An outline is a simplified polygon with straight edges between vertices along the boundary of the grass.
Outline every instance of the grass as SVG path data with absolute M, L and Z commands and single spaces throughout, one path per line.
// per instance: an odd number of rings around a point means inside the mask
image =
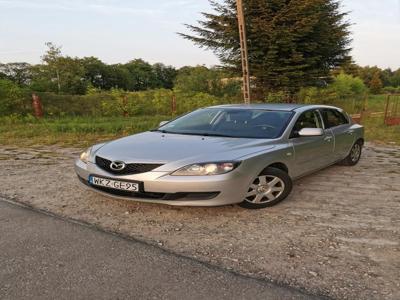
M 373 141 L 377 143 L 382 143 L 395 145 L 400 146 L 400 125 L 394 126 L 388 126 L 384 124 L 384 115 L 378 116 L 369 116 L 365 118 L 362 122 L 365 127 L 365 133 L 367 141 Z M 384 112 L 386 107 L 387 95 L 370 95 L 368 98 L 368 102 L 366 108 L 367 112 Z
M 365 136 L 367 141 L 372 141 L 378 143 L 385 144 L 389 144 L 393 145 L 400 146 L 400 125 L 394 126 L 388 126 L 384 124 L 384 119 L 382 115 L 378 117 L 368 117 L 363 120 L 362 124 L 365 128 Z
M 40 120 L 30 117 L 21 118 L 15 117 L 6 117 L 0 118 L 0 144 L 8 145 L 29 146 L 52 145 L 52 144 L 83 147 L 95 143 L 133 134 L 154 128 L 158 125 L 160 121 L 171 119 L 171 116 L 151 115 L 152 116 L 120 117 L 75 117 L 47 118 Z M 400 126 L 386 126 L 383 120 L 383 116 L 370 116 L 363 119 L 363 125 L 365 126 L 366 140 L 371 141 L 395 145 L 400 145 Z M 370 95 L 367 107 L 368 112 L 383 112 L 385 108 L 386 98 L 384 95 Z
M 56 144 L 64 146 L 76 146 L 83 147 L 97 142 L 114 139 L 120 137 L 125 136 L 155 128 L 161 120 L 168 120 L 172 116 L 142 116 L 129 118 L 115 117 L 99 117 L 95 118 L 87 117 L 80 117 L 50 118 L 39 120 L 32 118 L 23 119 L 15 118 L 0 118 L 0 144 L 27 146 L 52 145 Z

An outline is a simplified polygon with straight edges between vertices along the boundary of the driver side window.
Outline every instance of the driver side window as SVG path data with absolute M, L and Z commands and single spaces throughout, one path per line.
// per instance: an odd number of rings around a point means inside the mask
M 291 137 L 297 137 L 300 130 L 304 128 L 319 128 L 323 129 L 322 121 L 320 115 L 317 110 L 312 110 L 302 113 L 296 122 L 293 128 L 291 135 Z

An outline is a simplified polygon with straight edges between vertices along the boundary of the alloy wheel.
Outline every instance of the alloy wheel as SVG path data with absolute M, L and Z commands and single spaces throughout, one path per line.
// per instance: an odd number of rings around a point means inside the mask
M 282 179 L 278 177 L 270 175 L 259 175 L 253 182 L 250 186 L 246 195 L 245 201 L 256 204 L 262 204 L 274 201 L 280 196 L 281 196 L 285 189 L 285 184 Z
M 357 143 L 356 143 L 351 150 L 350 157 L 351 161 L 353 162 L 357 162 L 359 160 L 361 153 L 361 145 Z

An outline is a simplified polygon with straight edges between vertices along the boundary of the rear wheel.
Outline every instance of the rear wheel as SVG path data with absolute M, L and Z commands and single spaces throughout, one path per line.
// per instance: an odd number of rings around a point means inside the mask
M 356 165 L 359 161 L 361 157 L 362 151 L 363 142 L 360 140 L 355 143 L 350 151 L 349 155 L 342 161 L 341 162 L 342 165 L 352 166 Z
M 292 180 L 286 172 L 276 168 L 268 167 L 259 175 L 256 178 L 249 187 L 247 193 L 243 202 L 239 204 L 242 207 L 252 209 L 258 209 L 272 206 L 278 203 L 286 198 L 290 193 L 292 189 Z

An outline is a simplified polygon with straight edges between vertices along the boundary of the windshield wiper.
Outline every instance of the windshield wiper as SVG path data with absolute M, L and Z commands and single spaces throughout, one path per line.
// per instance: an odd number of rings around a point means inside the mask
M 152 129 L 148 131 L 152 132 L 156 132 L 167 133 L 172 133 L 165 130 L 156 129 Z
M 198 136 L 217 137 L 222 137 L 237 138 L 241 138 L 240 136 L 236 136 L 220 134 L 216 133 L 204 133 L 186 132 L 173 132 L 164 130 L 156 129 L 152 129 L 154 130 L 150 130 L 150 132 L 159 132 L 169 134 L 174 134 L 189 135 Z
M 204 134 L 199 134 L 203 136 L 214 137 L 223 137 L 236 138 L 240 138 L 240 136 L 235 136 L 222 134 L 214 133 L 202 133 Z

